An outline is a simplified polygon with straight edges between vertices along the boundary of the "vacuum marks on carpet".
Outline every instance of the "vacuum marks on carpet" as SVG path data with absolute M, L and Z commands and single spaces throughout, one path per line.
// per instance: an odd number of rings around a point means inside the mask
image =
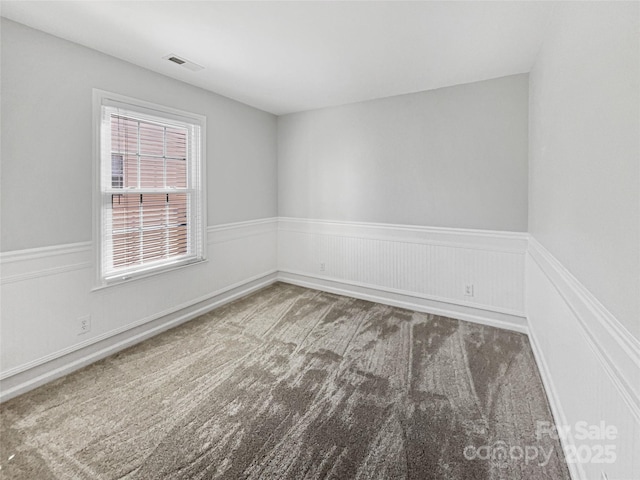
M 1 478 L 282 479 L 570 479 L 559 443 L 548 437 L 536 438 L 536 423 L 553 421 L 526 335 L 283 284 L 276 284 L 13 400 L 1 405 Z M 527 448 L 538 451 L 536 459 L 517 458 L 512 452 Z

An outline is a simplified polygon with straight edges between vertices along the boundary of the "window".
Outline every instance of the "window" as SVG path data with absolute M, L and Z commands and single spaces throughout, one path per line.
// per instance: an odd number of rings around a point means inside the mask
M 96 108 L 99 112 L 99 163 L 96 200 L 97 210 L 98 283 L 104 285 L 204 260 L 204 239 L 203 142 L 202 133 L 205 121 L 204 117 L 138 101 L 96 90 Z

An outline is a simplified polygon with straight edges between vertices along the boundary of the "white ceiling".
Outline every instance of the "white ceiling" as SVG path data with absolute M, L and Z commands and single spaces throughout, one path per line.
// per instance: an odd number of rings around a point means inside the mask
M 530 71 L 541 44 L 545 25 L 553 7 L 547 2 L 270 2 L 162 1 L 1 1 L 2 16 L 273 113 L 282 114 L 431 89 Z M 204 66 L 204 70 L 192 72 L 161 58 L 172 53 Z

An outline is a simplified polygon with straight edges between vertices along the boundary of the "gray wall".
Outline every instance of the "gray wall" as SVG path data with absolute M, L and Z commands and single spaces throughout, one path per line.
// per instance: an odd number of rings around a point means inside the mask
M 280 216 L 338 220 L 519 231 L 527 231 L 528 78 L 526 74 L 498 79 L 278 117 L 278 207 Z
M 5 251 L 92 240 L 92 232 L 92 124 L 92 88 L 98 88 L 207 116 L 208 225 L 277 216 L 277 170 L 276 117 L 226 98 L 166 77 L 78 45 L 7 20 L 2 18 L 1 31 L 2 102 L 1 107 L 2 122 L 1 247 Z
M 640 331 L 640 91 L 639 3 L 598 2 L 559 5 L 548 29 L 545 42 L 530 76 L 530 193 L 529 206 L 530 232 L 639 339 Z

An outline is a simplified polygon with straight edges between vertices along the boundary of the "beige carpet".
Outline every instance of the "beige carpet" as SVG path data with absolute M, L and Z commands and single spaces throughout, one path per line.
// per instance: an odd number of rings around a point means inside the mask
M 536 439 L 536 422 L 553 420 L 526 336 L 516 333 L 282 284 L 277 284 L 1 405 L 0 477 L 15 479 L 105 479 L 126 478 L 149 479 L 322 479 L 569 479 L 559 444 L 548 437 Z

